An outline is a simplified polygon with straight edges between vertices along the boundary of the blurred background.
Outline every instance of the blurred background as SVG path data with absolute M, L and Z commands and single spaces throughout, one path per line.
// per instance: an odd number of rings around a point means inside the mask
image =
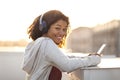
M 66 15 L 70 18 L 70 25 L 72 30 L 67 40 L 67 49 L 69 49 L 74 53 L 79 53 L 83 52 L 85 53 L 96 52 L 103 43 L 106 43 L 107 45 L 104 51 L 103 50 L 103 54 L 107 56 L 120 57 L 120 13 L 119 8 L 120 6 L 118 0 L 0 0 L 0 80 L 24 80 L 26 74 L 22 71 L 21 66 L 23 58 L 23 55 L 25 47 L 29 41 L 27 33 L 27 29 L 38 15 L 42 14 L 49 10 L 55 9 L 60 10 Z

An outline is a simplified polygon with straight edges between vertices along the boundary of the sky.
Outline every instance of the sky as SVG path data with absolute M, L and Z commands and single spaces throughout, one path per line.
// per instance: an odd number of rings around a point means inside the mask
M 119 0 L 0 0 L 0 40 L 12 40 L 27 39 L 28 37 L 27 32 L 26 34 L 27 29 L 29 26 L 37 16 L 46 12 L 46 11 L 56 9 L 62 11 L 65 15 L 69 17 L 70 21 L 71 29 L 74 29 L 78 27 L 92 27 L 98 24 L 103 24 L 110 21 L 114 19 L 120 19 L 120 12 L 119 7 L 120 9 Z

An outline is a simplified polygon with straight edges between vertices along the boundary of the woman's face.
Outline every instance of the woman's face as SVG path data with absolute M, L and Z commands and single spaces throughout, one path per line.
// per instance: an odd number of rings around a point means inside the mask
M 47 37 L 51 38 L 56 44 L 59 44 L 62 40 L 65 35 L 66 35 L 68 27 L 67 22 L 63 20 L 58 20 L 58 21 L 50 26 L 50 28 L 47 33 Z

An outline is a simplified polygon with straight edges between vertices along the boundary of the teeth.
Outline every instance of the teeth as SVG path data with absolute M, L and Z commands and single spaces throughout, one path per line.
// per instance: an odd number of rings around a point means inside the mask
M 63 37 L 56 37 L 60 39 Z

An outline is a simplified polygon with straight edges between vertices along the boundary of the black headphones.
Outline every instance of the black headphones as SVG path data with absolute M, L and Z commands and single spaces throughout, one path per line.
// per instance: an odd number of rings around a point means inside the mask
M 40 17 L 39 22 L 39 29 L 42 33 L 46 33 L 48 30 L 46 21 L 44 20 L 43 19 L 44 14 L 43 13 Z

